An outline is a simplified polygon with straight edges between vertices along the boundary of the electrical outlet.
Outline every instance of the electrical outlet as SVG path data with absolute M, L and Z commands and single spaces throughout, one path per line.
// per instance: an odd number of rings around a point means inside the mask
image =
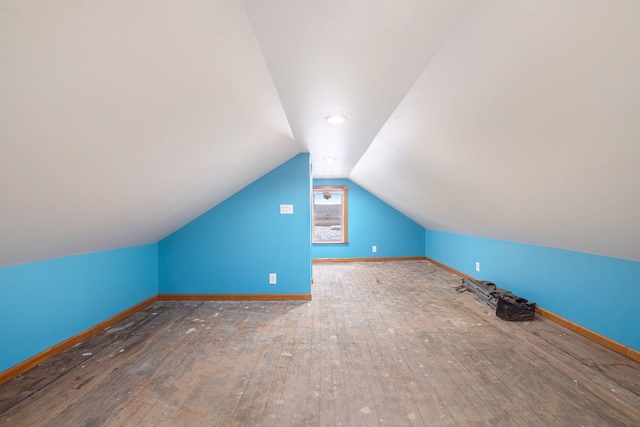
M 372 252 L 375 253 L 377 252 L 377 246 L 373 245 L 375 246 L 372 246 Z
M 478 262 L 476 262 L 476 264 L 475 268 L 476 272 L 479 272 L 480 270 L 480 263 Z
M 274 285 L 277 283 L 277 274 L 275 273 L 270 273 L 269 276 L 269 284 Z

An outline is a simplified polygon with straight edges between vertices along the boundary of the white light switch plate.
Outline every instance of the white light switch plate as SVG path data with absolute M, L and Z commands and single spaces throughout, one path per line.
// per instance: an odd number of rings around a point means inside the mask
M 280 207 L 280 214 L 293 214 L 293 205 L 291 204 L 281 204 Z

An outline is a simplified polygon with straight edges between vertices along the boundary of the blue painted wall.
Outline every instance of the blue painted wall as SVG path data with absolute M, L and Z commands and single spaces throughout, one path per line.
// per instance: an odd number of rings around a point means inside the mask
M 478 279 L 494 281 L 499 287 L 508 289 L 518 295 L 536 303 L 541 307 L 591 330 L 601 334 L 633 349 L 640 350 L 640 334 L 637 329 L 640 324 L 640 311 L 637 306 L 640 299 L 640 262 L 519 243 L 437 231 L 426 230 L 426 256 Z M 475 262 L 480 262 L 480 272 L 475 271 Z
M 0 372 L 13 366 L 157 294 L 157 244 L 58 258 L 0 268 Z
M 167 294 L 309 294 L 311 274 L 311 174 L 309 154 L 303 152 L 270 172 L 196 219 L 159 242 L 159 293 Z M 294 204 L 294 215 L 280 215 L 280 204 Z M 269 273 L 277 273 L 277 285 L 268 285 Z
M 425 229 L 421 226 L 361 187 L 347 179 L 336 179 L 332 180 L 318 179 L 313 182 L 313 186 L 348 186 L 348 244 L 313 244 L 313 258 L 361 258 L 394 257 L 425 256 Z M 372 249 L 373 245 L 377 246 L 377 252 L 373 254 Z

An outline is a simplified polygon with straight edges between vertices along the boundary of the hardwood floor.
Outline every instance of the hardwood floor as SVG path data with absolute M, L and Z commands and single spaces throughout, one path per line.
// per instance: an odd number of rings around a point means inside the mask
M 476 296 L 453 291 L 460 279 L 426 261 L 314 264 L 313 300 L 276 302 L 192 301 L 160 301 L 0 387 L 0 426 L 378 426 L 640 426 L 640 364 L 542 318 L 529 322 L 503 322 Z

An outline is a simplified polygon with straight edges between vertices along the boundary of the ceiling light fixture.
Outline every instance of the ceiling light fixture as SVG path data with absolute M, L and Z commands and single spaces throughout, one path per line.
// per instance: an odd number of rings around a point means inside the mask
M 333 115 L 325 118 L 326 123 L 331 124 L 340 124 L 345 123 L 347 119 L 346 116 L 337 115 Z
M 335 162 L 337 159 L 333 157 L 327 157 L 323 159 L 325 162 Z
M 328 171 L 324 171 L 324 175 L 332 175 L 333 173 L 334 172 Z

